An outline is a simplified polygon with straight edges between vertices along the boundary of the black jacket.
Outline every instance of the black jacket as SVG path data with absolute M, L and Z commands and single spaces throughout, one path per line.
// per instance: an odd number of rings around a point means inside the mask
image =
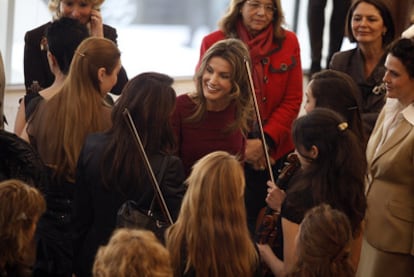
M 50 70 L 47 58 L 47 51 L 41 49 L 40 45 L 47 29 L 52 24 L 49 22 L 25 33 L 25 39 L 24 56 L 24 71 L 26 92 L 29 92 L 29 87 L 32 85 L 33 81 L 37 81 L 41 88 L 47 88 L 54 82 L 54 76 Z M 118 75 L 118 80 L 115 86 L 112 88 L 111 93 L 119 95 L 121 92 L 128 79 L 125 69 L 122 67 Z M 117 43 L 117 33 L 116 28 L 103 24 L 104 37 L 109 39 Z
M 109 137 L 107 134 L 93 134 L 87 138 L 80 155 L 78 163 L 74 204 L 75 246 L 75 272 L 78 277 L 90 276 L 93 262 L 96 253 L 99 246 L 107 243 L 116 226 L 116 221 L 117 211 L 126 200 L 135 200 L 141 208 L 148 210 L 154 195 L 153 188 L 149 180 L 144 184 L 140 184 L 135 180 L 127 176 L 123 176 L 124 182 L 128 184 L 128 193 L 121 193 L 116 185 L 109 184 L 110 189 L 106 188 L 103 183 L 101 171 L 101 163 L 102 157 L 107 145 Z M 178 157 L 170 156 L 166 168 L 160 187 L 173 220 L 177 218 L 183 196 L 185 192 L 184 179 L 184 171 L 182 163 Z M 157 175 L 164 157 L 163 155 L 148 156 L 155 175 Z M 131 147 L 131 151 L 134 151 L 135 147 Z

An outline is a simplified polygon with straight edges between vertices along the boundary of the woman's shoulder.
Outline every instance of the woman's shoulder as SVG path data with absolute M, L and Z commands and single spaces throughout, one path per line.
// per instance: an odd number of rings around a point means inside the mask
M 116 28 L 113 27 L 109 25 L 103 24 L 103 27 L 104 37 L 113 41 L 116 43 L 117 43 L 117 32 Z
M 51 25 L 51 22 L 48 22 L 44 24 L 26 32 L 25 37 L 25 41 L 27 42 L 31 42 L 34 40 L 38 40 L 40 41 L 41 39 L 45 34 L 46 29 Z
M 193 100 L 192 94 L 190 93 L 184 93 L 186 94 L 182 94 L 178 96 L 177 95 L 176 101 L 176 105 L 178 109 L 186 108 L 190 108 L 195 106 L 195 102 Z
M 225 39 L 226 37 L 225 33 L 224 32 L 220 30 L 216 30 L 206 35 L 203 39 L 203 43 L 213 44 L 214 43 L 219 40 Z
M 337 67 L 341 67 L 348 63 L 349 61 L 353 59 L 353 58 L 357 52 L 357 48 L 353 48 L 348 50 L 336 52 L 332 57 L 331 62 L 330 68 L 332 69 L 336 69 Z

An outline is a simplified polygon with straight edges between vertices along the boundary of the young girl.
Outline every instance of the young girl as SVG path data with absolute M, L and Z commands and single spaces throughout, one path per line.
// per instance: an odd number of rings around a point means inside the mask
M 300 225 L 298 233 L 295 240 L 297 261 L 292 271 L 287 275 L 290 277 L 307 277 L 311 276 L 326 277 L 336 276 L 343 277 L 351 277 L 355 276 L 355 272 L 350 263 L 349 257 L 351 248 L 352 232 L 350 223 L 346 215 L 342 212 L 333 208 L 326 204 L 322 204 L 313 208 L 306 213 L 305 217 Z
M 41 158 L 48 168 L 49 177 L 49 183 L 46 188 L 47 210 L 44 217 L 39 220 L 39 227 L 41 240 L 38 249 L 37 264 L 35 269 L 37 276 L 71 276 L 72 272 L 72 206 L 75 187 L 76 164 L 83 144 L 88 134 L 108 129 L 111 125 L 110 109 L 103 100 L 107 92 L 116 83 L 118 73 L 121 67 L 120 52 L 114 42 L 104 38 L 91 37 L 83 41 L 78 47 L 73 58 L 66 81 L 57 94 L 48 101 L 42 99 L 37 110 L 28 121 L 27 132 L 23 131 L 23 136 L 28 137 L 31 143 L 38 152 Z
M 242 166 L 235 157 L 223 151 L 217 151 L 209 154 L 198 161 L 194 166 L 191 174 L 187 180 L 188 187 L 177 222 L 168 229 L 166 237 L 167 247 L 170 253 L 175 276 L 200 277 L 241 276 L 247 277 L 260 276 L 258 271 L 259 259 L 258 254 L 250 237 L 247 226 L 245 207 L 243 199 L 245 184 Z
M 269 188 L 269 194 L 266 200 L 270 207 L 275 210 L 281 211 L 281 224 L 282 230 L 278 233 L 283 235 L 283 250 L 279 249 L 281 253 L 277 253 L 278 257 L 272 252 L 268 245 L 259 245 L 262 257 L 275 275 L 280 276 L 291 270 L 295 260 L 294 239 L 299 230 L 299 225 L 302 221 L 306 212 L 313 207 L 322 203 L 326 203 L 343 212 L 347 215 L 351 223 L 353 240 L 351 251 L 351 258 L 355 270 L 358 264 L 361 243 L 362 227 L 362 221 L 365 215 L 366 203 L 364 192 L 364 178 L 366 170 L 366 161 L 363 149 L 354 133 L 349 129 L 347 124 L 341 116 L 331 110 L 324 108 L 316 108 L 311 112 L 295 121 L 293 127 L 293 137 L 297 154 L 301 164 L 301 168 L 294 176 L 289 184 L 283 206 L 280 201 L 274 201 L 282 192 L 272 184 L 273 188 Z

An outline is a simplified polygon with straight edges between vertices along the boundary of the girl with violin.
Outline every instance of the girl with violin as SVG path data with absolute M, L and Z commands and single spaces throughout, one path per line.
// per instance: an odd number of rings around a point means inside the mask
M 296 258 L 294 244 L 295 238 L 299 231 L 299 225 L 302 221 L 306 212 L 312 208 L 322 203 L 328 204 L 332 207 L 343 212 L 348 216 L 352 229 L 351 258 L 353 268 L 357 268 L 361 246 L 362 222 L 365 214 L 366 200 L 364 193 L 364 178 L 366 170 L 366 160 L 363 149 L 357 138 L 340 115 L 333 111 L 325 108 L 316 108 L 306 115 L 299 118 L 294 122 L 292 133 L 296 151 L 301 167 L 290 180 L 284 201 L 284 192 L 274 184 L 270 182 L 266 201 L 271 208 L 280 212 L 281 220 L 278 235 L 283 236 L 281 245 L 276 249 L 276 256 L 269 245 L 260 244 L 258 245 L 262 258 L 276 276 L 281 276 L 290 271 L 295 263 Z

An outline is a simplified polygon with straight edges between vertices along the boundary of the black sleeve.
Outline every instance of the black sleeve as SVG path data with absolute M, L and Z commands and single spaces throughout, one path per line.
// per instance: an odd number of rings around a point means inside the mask
M 116 95 L 120 95 L 125 85 L 128 81 L 128 77 L 126 71 L 124 67 L 121 67 L 121 69 L 118 75 L 118 79 L 116 85 L 111 89 L 111 93 Z M 117 44 L 117 33 L 116 29 L 108 25 L 104 25 L 104 37 L 109 39 L 113 41 Z
M 25 35 L 24 42 L 25 40 L 24 53 L 24 73 L 26 92 L 30 91 L 29 89 L 33 82 L 37 81 L 40 87 L 44 88 L 48 87 L 52 84 L 54 80 L 54 76 L 50 70 L 47 58 L 47 52 L 41 49 L 41 41 L 45 34 L 44 33 L 46 29 L 50 23 L 47 23 L 31 31 L 28 31 Z
M 185 178 L 183 165 L 181 159 L 176 156 L 170 156 L 168 162 L 163 179 L 161 186 L 161 189 L 167 205 L 173 219 L 175 221 L 178 215 L 179 211 L 181 207 L 181 203 L 186 190 L 184 183 Z

